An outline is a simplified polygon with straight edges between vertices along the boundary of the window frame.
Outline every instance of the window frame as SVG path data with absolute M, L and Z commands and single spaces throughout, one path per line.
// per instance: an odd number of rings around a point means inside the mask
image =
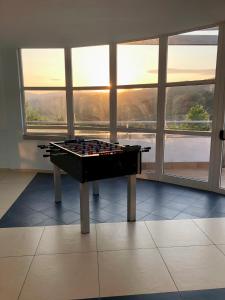
M 37 129 L 67 129 L 67 135 L 68 133 L 68 108 L 67 111 L 67 125 L 45 125 L 43 126 L 39 125 L 31 126 L 27 125 L 26 120 L 25 99 L 25 92 L 28 91 L 61 91 L 65 91 L 66 94 L 66 68 L 65 71 L 65 86 L 61 87 L 49 87 L 39 86 L 35 87 L 31 86 L 25 86 L 24 83 L 23 71 L 22 56 L 22 50 L 25 49 L 63 49 L 64 53 L 64 67 L 65 65 L 65 58 L 66 60 L 65 48 L 21 48 L 19 49 L 18 50 L 19 78 L 20 88 L 20 98 L 21 106 L 22 110 L 21 110 L 23 126 L 23 136 L 25 139 L 34 137 L 33 138 L 37 137 L 39 138 L 48 136 L 50 137 L 65 136 L 65 134 L 63 133 L 52 134 L 51 132 L 41 133 L 29 133 L 27 130 L 32 128 Z M 66 95 L 66 105 L 68 101 L 68 100 Z

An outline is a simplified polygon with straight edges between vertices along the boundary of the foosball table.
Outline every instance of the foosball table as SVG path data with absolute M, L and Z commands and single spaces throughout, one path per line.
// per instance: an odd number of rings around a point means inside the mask
M 92 182 L 93 186 L 93 194 L 99 195 L 99 189 L 98 180 L 122 176 L 127 176 L 127 221 L 136 221 L 136 174 L 141 173 L 141 153 L 150 151 L 150 147 L 142 148 L 138 145 L 131 146 L 127 145 L 124 146 L 117 143 L 110 143 L 95 139 L 88 139 L 76 138 L 59 142 L 51 142 L 47 145 L 39 145 L 38 147 L 45 150 L 47 152 L 42 156 L 49 157 L 53 165 L 55 197 L 55 202 L 61 202 L 62 197 L 61 188 L 61 169 L 80 182 L 80 211 L 81 233 L 89 233 L 90 229 L 89 212 L 89 182 Z

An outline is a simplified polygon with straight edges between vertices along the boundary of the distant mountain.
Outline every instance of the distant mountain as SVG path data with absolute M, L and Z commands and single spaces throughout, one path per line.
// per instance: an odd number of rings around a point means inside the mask
M 157 88 L 147 88 L 145 89 L 129 89 L 119 91 L 117 97 L 117 117 L 118 121 L 156 121 L 157 115 Z M 196 104 L 203 105 L 204 109 L 212 116 L 212 108 L 214 88 L 213 85 L 185 86 L 167 88 L 166 108 L 167 120 L 183 120 L 186 114 L 191 107 Z M 109 91 L 74 91 L 74 102 L 75 122 L 94 121 L 109 121 Z M 65 93 L 60 91 L 54 92 L 44 92 L 38 93 L 30 91 L 26 93 L 26 101 L 28 108 L 43 117 L 49 121 L 53 121 L 66 120 L 66 108 Z

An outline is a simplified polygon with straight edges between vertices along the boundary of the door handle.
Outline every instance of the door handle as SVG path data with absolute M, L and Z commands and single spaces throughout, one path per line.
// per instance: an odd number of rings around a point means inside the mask
M 221 140 L 225 140 L 225 130 L 220 130 L 219 135 L 219 137 Z

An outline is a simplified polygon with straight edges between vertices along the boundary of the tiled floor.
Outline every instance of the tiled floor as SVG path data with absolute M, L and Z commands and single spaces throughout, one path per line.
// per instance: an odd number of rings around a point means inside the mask
M 15 227 L 36 226 L 59 225 L 78 224 L 80 220 L 79 189 L 79 183 L 67 175 L 62 176 L 62 180 L 63 196 L 62 203 L 54 204 L 54 194 L 53 179 L 51 174 L 37 174 L 25 189 L 25 187 L 35 174 L 25 174 L 19 176 L 11 173 L 12 179 L 9 174 L 0 178 L 1 197 L 0 206 L 0 214 L 4 214 L 7 207 L 12 206 L 0 221 L 0 227 Z M 202 218 L 225 217 L 225 196 L 217 194 L 169 184 L 144 180 L 137 180 L 137 221 L 183 219 Z M 93 197 L 90 187 L 90 217 L 92 223 L 102 223 L 121 222 L 126 221 L 127 216 L 126 189 L 126 177 L 118 178 L 100 181 L 100 197 Z M 13 204 L 17 197 L 17 201 Z
M 183 291 L 192 291 L 215 289 L 215 293 L 225 296 L 224 290 L 225 286 L 225 242 L 218 245 L 213 242 L 216 231 L 225 226 L 225 218 L 204 220 L 204 226 L 199 227 L 198 223 L 203 220 L 196 219 L 188 221 L 178 220 L 128 223 L 92 224 L 91 233 L 86 235 L 81 235 L 79 225 L 70 225 L 39 227 L 11 228 L 0 229 L 0 299 L 8 300 L 15 299 L 49 300 L 80 299 L 128 295 L 155 295 L 155 298 L 148 299 L 183 299 L 180 295 L 191 296 Z M 209 298 L 199 298 L 199 293 L 197 298 L 184 298 L 185 299 L 211 299 Z M 215 228 L 209 234 L 208 228 Z M 163 298 L 158 298 L 160 294 Z M 184 235 L 179 234 L 183 231 Z
M 59 220 L 59 211 L 50 209 L 54 204 L 49 206 L 48 197 L 53 196 L 47 187 L 51 186 L 51 181 L 49 175 L 36 177 L 16 201 L 14 208 L 20 212 L 20 219 L 26 219 L 26 227 L 21 227 L 0 228 L 0 299 L 9 300 L 65 300 L 94 298 L 108 299 L 193 300 L 225 300 L 225 219 L 222 215 L 225 211 L 224 197 L 211 193 L 202 192 L 169 185 L 155 184 L 138 183 L 138 207 L 140 221 L 134 223 L 116 222 L 118 216 L 125 218 L 126 214 L 126 204 L 121 204 L 125 195 L 123 190 L 125 182 L 117 180 L 113 182 L 114 190 L 110 181 L 101 186 L 101 196 L 96 205 L 95 199 L 91 199 L 91 205 L 92 215 L 96 217 L 95 222 L 91 226 L 90 234 L 82 235 L 78 224 L 61 225 L 47 226 L 51 223 L 47 218 L 46 226 L 28 226 L 33 217 L 37 220 L 36 212 L 42 214 L 44 209 L 47 217 L 50 213 L 52 221 Z M 33 175 L 19 179 L 13 174 L 1 182 L 3 176 L 0 171 L 0 185 L 7 185 L 7 189 L 0 191 L 0 202 L 6 211 L 30 181 Z M 71 211 L 67 204 L 73 205 L 73 212 L 79 215 L 74 197 L 77 192 L 69 178 L 65 176 L 64 183 L 64 194 L 68 190 L 74 189 L 73 193 L 67 193 L 60 212 L 65 213 Z M 32 208 L 17 204 L 24 199 L 24 194 L 32 198 L 31 204 Z M 206 218 L 196 218 L 194 214 L 189 215 L 193 210 Z M 174 210 L 179 211 L 177 216 L 182 215 L 181 220 L 174 216 Z M 215 212 L 220 213 L 220 218 L 212 218 Z M 32 184 L 36 181 L 38 188 L 36 193 Z M 114 223 L 107 222 L 108 213 Z M 168 220 L 164 220 L 162 214 L 166 214 Z M 98 208 L 106 213 L 99 214 Z M 98 216 L 104 223 L 97 222 Z M 42 208 L 46 200 L 47 207 Z M 21 208 L 25 210 L 21 215 Z M 113 208 L 116 212 L 112 216 Z M 146 210 L 147 215 L 142 216 Z M 162 220 L 151 220 L 157 218 Z

